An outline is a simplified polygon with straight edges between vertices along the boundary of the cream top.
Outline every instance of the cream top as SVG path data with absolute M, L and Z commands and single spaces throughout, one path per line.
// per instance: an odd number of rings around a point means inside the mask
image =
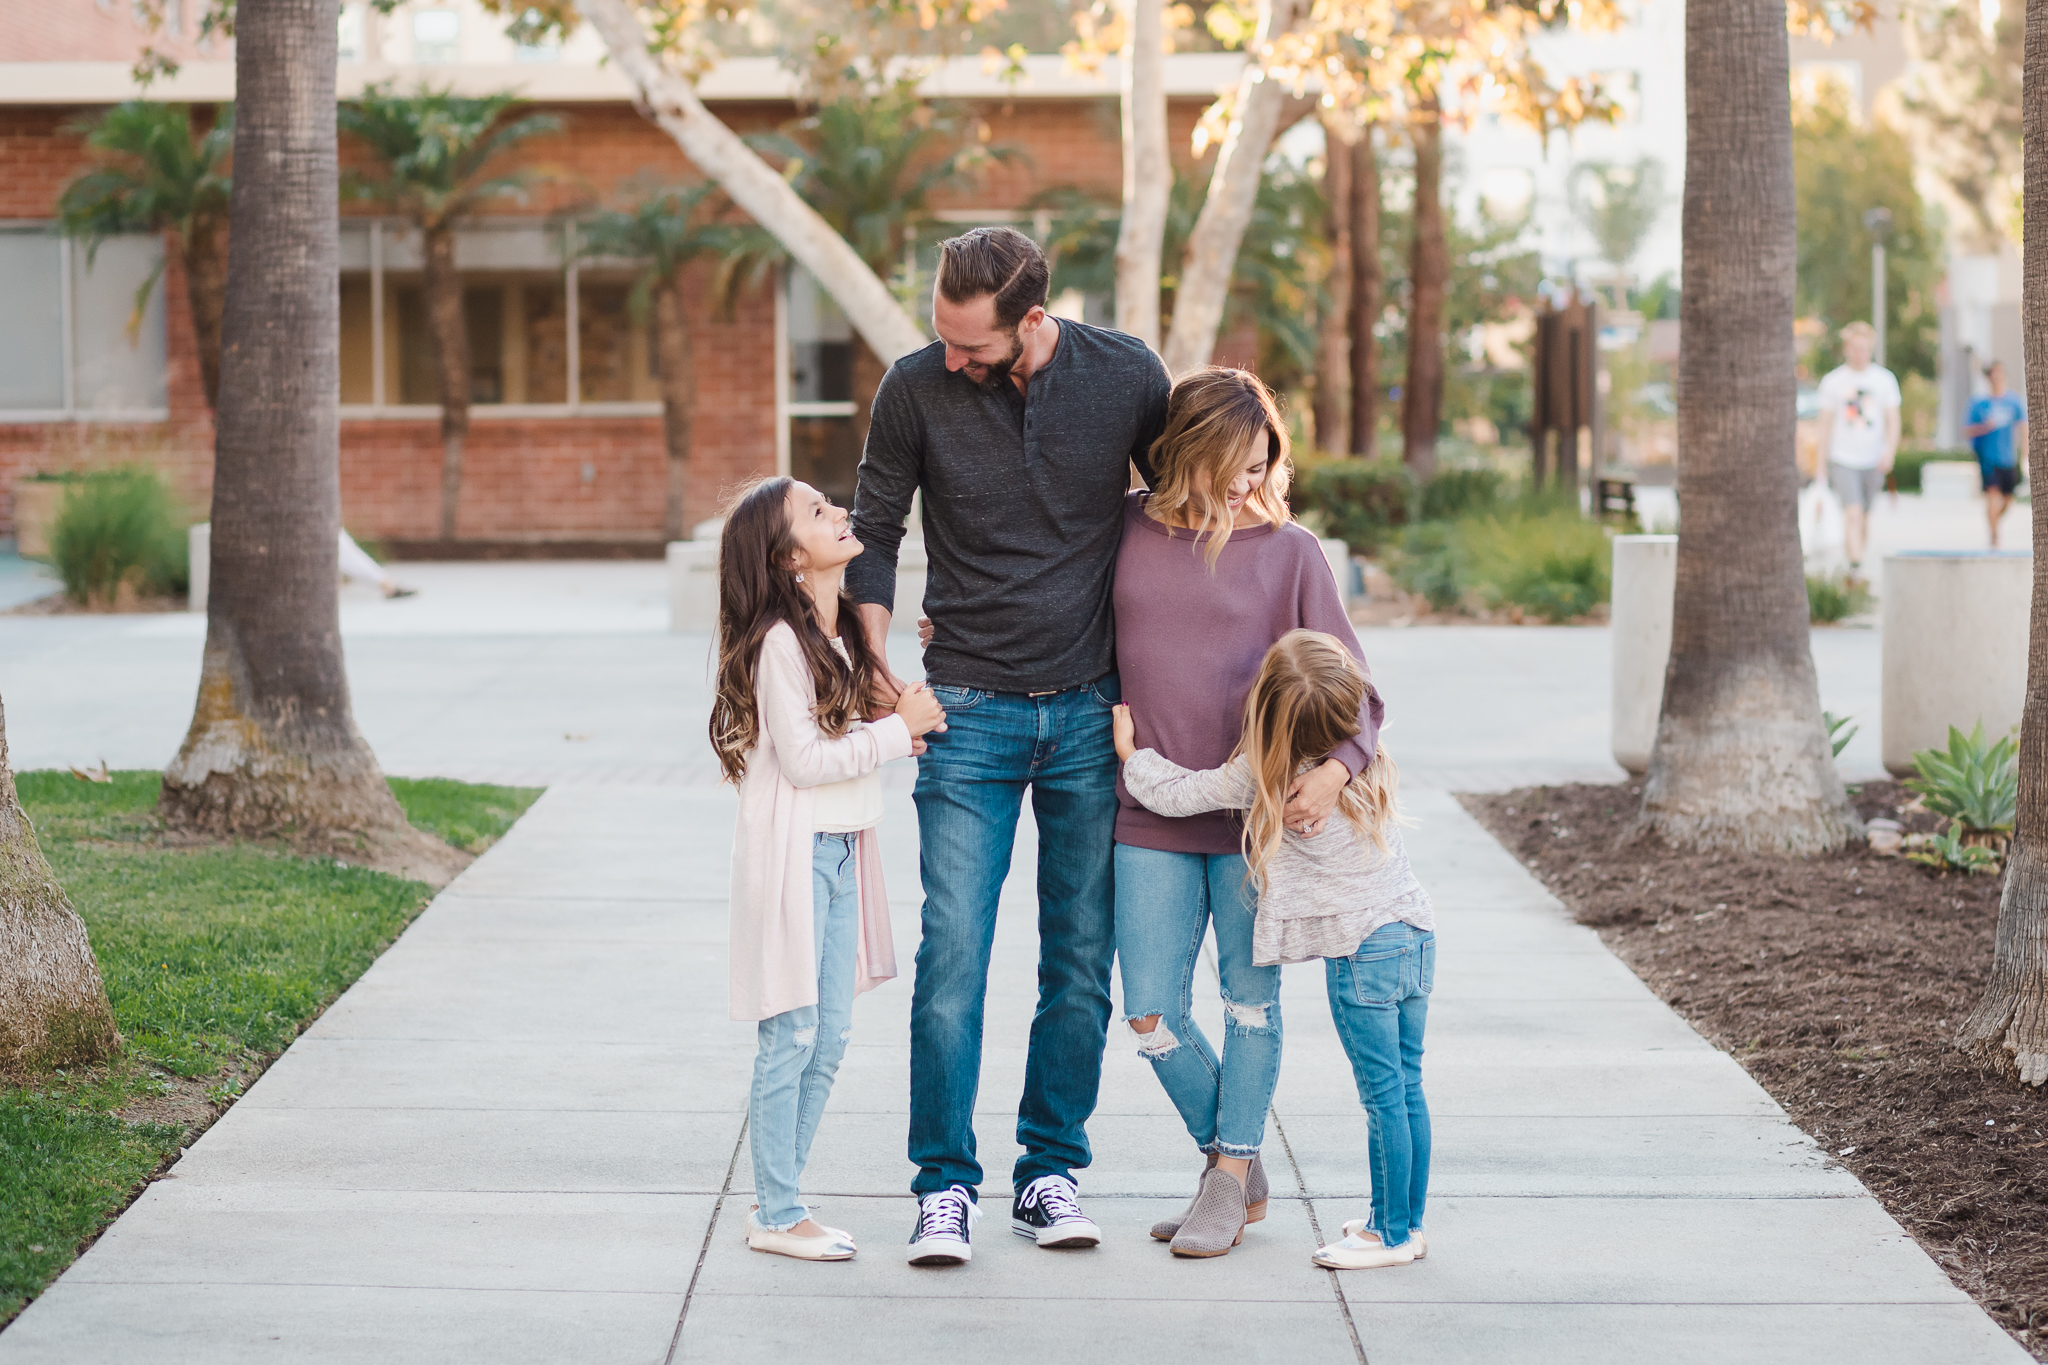
M 880 823 L 884 811 L 880 770 L 876 768 L 856 777 L 818 786 L 813 789 L 814 808 L 813 823 L 815 831 L 821 833 L 847 833 L 873 828 Z M 832 644 L 842 657 L 849 657 L 841 638 L 833 637 Z M 850 735 L 864 727 L 866 722 L 856 722 L 849 730 Z

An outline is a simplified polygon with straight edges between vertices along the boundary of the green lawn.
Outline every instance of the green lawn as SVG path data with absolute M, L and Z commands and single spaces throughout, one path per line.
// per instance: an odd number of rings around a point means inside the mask
M 237 1093 L 237 1076 L 257 1071 L 366 969 L 432 898 L 427 886 L 332 860 L 295 858 L 268 844 L 174 848 L 159 841 L 152 817 L 161 776 L 154 772 L 121 772 L 102 785 L 57 772 L 31 772 L 15 780 L 44 852 L 87 925 L 126 1047 L 116 1063 L 0 1092 L 0 1324 L 10 1319 L 63 1268 L 188 1136 L 181 1124 L 124 1122 L 117 1111 L 165 1094 L 202 1087 L 218 1102 Z M 479 852 L 507 829 L 539 794 L 538 790 L 395 778 L 390 784 L 413 823 L 462 848 Z

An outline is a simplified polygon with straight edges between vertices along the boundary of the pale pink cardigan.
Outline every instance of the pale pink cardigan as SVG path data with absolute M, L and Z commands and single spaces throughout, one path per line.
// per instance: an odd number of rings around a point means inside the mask
M 912 738 L 903 720 L 894 714 L 872 724 L 860 723 L 838 739 L 823 734 L 817 722 L 815 685 L 793 629 L 783 622 L 766 634 L 757 668 L 756 697 L 761 733 L 741 780 L 731 868 L 730 937 L 730 1013 L 734 1020 L 760 1020 L 817 1003 L 813 885 L 814 787 L 869 774 L 886 761 L 911 755 Z M 893 940 L 876 832 L 869 828 L 856 838 L 860 928 L 856 953 L 856 992 L 869 990 L 896 975 Z

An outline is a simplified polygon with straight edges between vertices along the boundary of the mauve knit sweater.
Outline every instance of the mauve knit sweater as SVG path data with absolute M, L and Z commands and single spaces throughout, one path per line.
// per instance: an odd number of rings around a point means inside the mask
M 1242 735 L 1244 701 L 1266 652 L 1287 631 L 1301 627 L 1333 635 L 1365 663 L 1323 551 L 1312 533 L 1297 524 L 1233 529 L 1210 573 L 1204 537 L 1183 529 L 1172 530 L 1144 513 L 1145 492 L 1128 495 L 1114 589 L 1117 663 L 1124 701 L 1131 706 L 1138 748 L 1150 748 L 1186 769 L 1205 770 L 1224 765 Z M 1157 850 L 1212 855 L 1241 853 L 1241 820 L 1231 812 L 1219 811 L 1183 818 L 1162 817 L 1138 804 L 1119 778 L 1115 842 Z M 1372 760 L 1383 715 L 1382 701 L 1368 680 L 1359 735 L 1334 753 L 1355 776 Z

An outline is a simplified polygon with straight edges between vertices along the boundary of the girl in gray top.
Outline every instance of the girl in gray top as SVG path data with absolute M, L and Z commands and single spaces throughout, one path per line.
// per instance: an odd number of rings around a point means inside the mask
M 1243 810 L 1243 854 L 1258 894 L 1253 939 L 1257 964 L 1324 959 L 1330 1007 L 1368 1115 L 1372 1177 L 1371 1217 L 1345 1223 L 1344 1238 L 1316 1252 L 1315 1263 L 1332 1268 L 1371 1268 L 1407 1264 L 1427 1253 L 1420 1226 L 1428 1176 L 1430 1129 L 1419 1064 L 1434 962 L 1434 918 L 1427 895 L 1414 877 L 1395 823 L 1396 768 L 1384 749 L 1340 794 L 1336 816 L 1322 833 L 1303 835 L 1283 820 L 1289 792 L 1297 778 L 1357 734 L 1367 679 L 1350 652 L 1328 634 L 1294 629 L 1268 650 L 1246 701 L 1243 738 L 1221 767 L 1192 772 L 1135 743 L 1135 723 L 1127 705 L 1115 708 L 1114 731 L 1125 786 L 1134 798 L 1160 815 L 1182 817 L 1212 810 Z M 1192 1240 L 1215 1230 L 1233 1237 L 1243 1225 L 1242 1195 L 1206 1177 L 1180 1232 Z

